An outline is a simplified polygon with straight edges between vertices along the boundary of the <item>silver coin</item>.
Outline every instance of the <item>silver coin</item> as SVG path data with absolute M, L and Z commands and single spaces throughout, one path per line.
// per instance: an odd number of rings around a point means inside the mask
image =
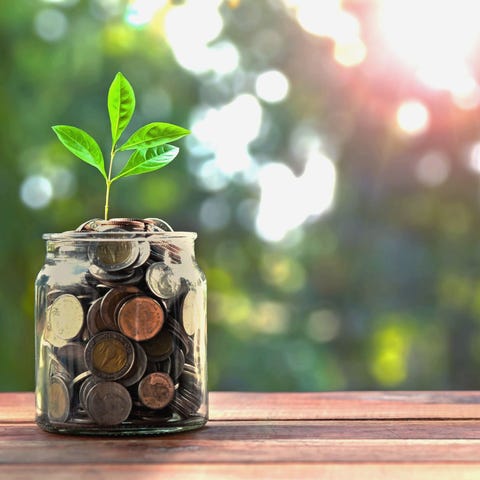
M 164 299 L 168 299 L 174 297 L 180 289 L 181 285 L 181 281 L 174 273 L 171 268 L 164 264 L 159 262 L 156 262 L 149 266 L 145 274 L 145 279 L 150 290 L 158 297 Z
M 186 333 L 190 336 L 194 335 L 198 327 L 198 320 L 203 317 L 204 311 L 202 298 L 195 290 L 190 290 L 183 299 L 182 305 L 181 316 L 181 320 Z
M 89 246 L 88 255 L 91 262 L 105 271 L 110 272 L 114 272 L 128 268 L 136 261 L 139 255 L 139 248 L 137 240 L 116 240 L 114 241 L 105 241 L 93 243 Z
M 174 231 L 172 227 L 164 220 L 157 218 L 145 218 L 144 221 L 145 222 L 147 231 Z
M 94 385 L 91 389 L 87 399 L 87 410 L 92 419 L 99 425 L 109 426 L 118 425 L 127 419 L 132 408 L 132 400 L 128 391 L 124 386 L 114 382 L 102 382 Z
M 90 274 L 97 280 L 108 286 L 107 284 L 112 283 L 117 283 L 125 281 L 129 279 L 135 275 L 135 270 L 131 269 L 126 269 L 121 271 L 115 272 L 108 272 L 96 265 L 90 265 L 89 270 Z
M 63 294 L 55 299 L 52 304 L 47 310 L 47 330 L 50 329 L 53 337 L 58 337 L 64 340 L 69 340 L 75 338 L 81 331 L 83 327 L 84 317 L 84 313 L 82 305 L 78 299 L 73 294 Z
M 139 253 L 137 258 L 130 268 L 137 268 L 145 264 L 149 257 L 151 252 L 150 243 L 147 241 L 139 241 L 138 244 Z
M 68 419 L 70 412 L 70 403 L 71 399 L 69 390 L 64 380 L 59 377 L 52 377 L 47 387 L 47 406 L 48 404 L 47 412 L 49 419 L 53 422 L 64 422 Z

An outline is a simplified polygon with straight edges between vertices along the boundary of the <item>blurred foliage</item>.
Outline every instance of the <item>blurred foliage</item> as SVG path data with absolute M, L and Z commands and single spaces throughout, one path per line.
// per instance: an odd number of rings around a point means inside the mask
M 324 151 L 335 160 L 337 179 L 334 208 L 320 217 L 313 217 L 277 242 L 264 241 L 256 232 L 254 213 L 261 194 L 256 180 L 245 182 L 234 175 L 218 190 L 208 189 L 209 177 L 198 173 L 206 160 L 182 141 L 179 159 L 158 174 L 128 178 L 112 189 L 112 217 L 163 217 L 177 229 L 198 231 L 197 256 L 209 282 L 209 380 L 211 389 L 237 390 L 427 389 L 478 388 L 477 372 L 480 367 L 479 199 L 477 175 L 466 166 L 465 153 L 478 136 L 477 110 L 461 111 L 442 93 L 429 93 L 412 82 L 401 82 L 370 74 L 366 67 L 346 69 L 333 62 L 331 42 L 305 33 L 277 0 L 224 2 L 219 7 L 224 23 L 219 39 L 227 39 L 239 49 L 241 69 L 223 75 L 192 72 L 180 67 L 165 37 L 162 20 L 170 2 L 150 22 L 135 26 L 125 21 L 128 4 L 113 0 L 3 2 L 0 14 L 0 116 L 0 178 L 2 230 L 0 256 L 3 274 L 0 279 L 0 390 L 33 390 L 33 283 L 44 257 L 43 232 L 70 230 L 85 220 L 102 214 L 104 190 L 101 178 L 61 147 L 49 127 L 55 124 L 77 125 L 99 138 L 109 140 L 106 91 L 117 70 L 124 73 L 139 94 L 135 119 L 138 125 L 160 119 L 188 127 L 198 106 L 220 107 L 243 93 L 253 93 L 256 74 L 273 68 L 282 71 L 290 81 L 290 95 L 282 103 L 261 102 L 266 125 L 248 148 L 258 165 L 275 159 L 300 175 L 306 160 L 288 144 L 297 125 L 307 126 L 321 139 Z M 433 111 L 431 130 L 416 138 L 399 134 L 390 119 L 399 100 L 420 95 Z M 449 177 L 440 185 L 426 186 L 414 174 L 420 158 L 433 149 L 448 155 Z M 44 208 L 29 208 L 20 198 L 21 187 L 32 174 L 50 179 L 53 198 Z M 224 214 L 223 223 L 207 217 Z M 277 220 L 289 214 L 277 209 Z M 242 118 L 232 129 L 243 129 Z

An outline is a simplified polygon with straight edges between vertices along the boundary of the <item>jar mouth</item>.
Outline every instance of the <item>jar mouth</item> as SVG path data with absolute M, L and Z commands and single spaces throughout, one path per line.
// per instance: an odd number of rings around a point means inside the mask
M 60 233 L 46 233 L 42 235 L 42 239 L 49 241 L 66 241 L 71 240 L 88 242 L 93 240 L 98 241 L 123 241 L 133 239 L 170 240 L 179 240 L 183 239 L 188 240 L 195 240 L 197 237 L 197 232 L 170 231 L 160 232 L 117 231 L 107 231 L 103 232 L 93 231 L 86 232 L 82 231 L 67 231 Z

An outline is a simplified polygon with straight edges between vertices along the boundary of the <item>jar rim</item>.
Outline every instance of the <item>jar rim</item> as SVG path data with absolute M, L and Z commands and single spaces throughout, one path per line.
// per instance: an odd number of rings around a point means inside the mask
M 184 239 L 195 240 L 198 236 L 197 232 L 175 231 L 153 232 L 123 231 L 104 231 L 106 232 L 91 231 L 87 232 L 83 231 L 65 231 L 67 232 L 55 233 L 44 233 L 41 238 L 48 241 L 62 241 L 66 240 L 85 241 L 89 241 L 93 240 L 97 241 L 106 240 L 111 241 L 118 240 L 120 241 L 140 239 L 165 240 Z

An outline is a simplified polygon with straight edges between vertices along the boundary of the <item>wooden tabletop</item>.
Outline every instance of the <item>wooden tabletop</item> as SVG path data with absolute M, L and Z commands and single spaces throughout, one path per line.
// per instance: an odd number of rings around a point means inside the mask
M 0 393 L 0 479 L 6 479 L 139 479 L 180 479 L 201 478 L 210 479 L 261 478 L 284 479 L 417 479 L 480 479 L 480 392 L 372 392 L 320 393 L 225 393 L 215 392 L 210 394 L 210 420 L 206 427 L 196 431 L 164 436 L 119 438 L 67 436 L 45 433 L 34 424 L 33 393 Z

